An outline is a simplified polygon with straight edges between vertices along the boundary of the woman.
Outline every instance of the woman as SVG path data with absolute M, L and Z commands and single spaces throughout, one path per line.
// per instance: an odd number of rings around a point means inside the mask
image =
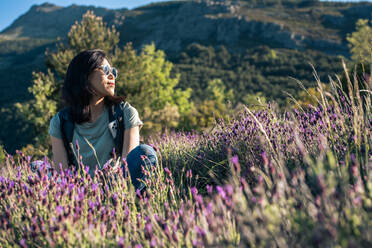
M 115 95 L 115 80 L 117 76 L 117 70 L 111 66 L 110 62 L 105 54 L 102 50 L 87 50 L 80 53 L 73 58 L 68 67 L 62 91 L 63 99 L 69 108 L 58 113 L 51 119 L 49 132 L 51 139 L 54 165 L 57 167 L 61 162 L 64 169 L 71 165 L 69 154 L 81 154 L 82 162 L 85 166 L 89 166 L 89 174 L 94 177 L 95 168 L 101 169 L 106 162 L 112 159 L 115 145 L 114 138 L 116 137 L 109 125 L 113 124 L 109 120 L 110 111 L 120 104 L 122 113 L 121 114 L 123 121 L 124 130 L 122 130 L 118 137 L 122 137 L 122 151 L 116 151 L 121 158 L 126 158 L 133 185 L 140 190 L 145 186 L 137 179 L 144 179 L 144 175 L 142 171 L 142 165 L 146 168 L 150 165 L 156 165 L 157 161 L 156 153 L 152 147 L 139 142 L 139 131 L 143 124 L 138 115 L 137 110 L 128 103 L 121 97 Z M 64 129 L 61 129 L 61 121 L 63 126 L 63 118 L 61 118 L 63 112 L 73 124 L 72 144 L 78 144 L 79 150 L 75 146 L 66 147 L 66 135 Z M 145 161 L 143 155 L 147 156 Z

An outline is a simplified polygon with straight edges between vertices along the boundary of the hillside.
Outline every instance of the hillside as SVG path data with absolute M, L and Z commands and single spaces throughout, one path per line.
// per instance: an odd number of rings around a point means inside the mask
M 73 23 L 80 20 L 83 13 L 90 9 L 94 11 L 96 15 L 102 16 L 109 26 L 115 25 L 121 35 L 122 42 L 132 41 L 138 47 L 153 41 L 161 50 L 178 53 L 191 42 L 197 41 L 208 44 L 215 43 L 222 44 L 236 48 L 245 48 L 250 45 L 263 43 L 280 47 L 302 49 L 320 49 L 329 48 L 328 53 L 348 53 L 345 44 L 345 35 L 353 30 L 355 21 L 359 18 L 372 18 L 372 3 L 336 3 L 312 1 L 298 1 L 300 4 L 284 4 L 288 1 L 282 1 L 283 4 L 269 4 L 263 5 L 253 4 L 254 1 L 205 1 L 185 0 L 183 1 L 172 1 L 147 5 L 130 11 L 126 9 L 113 10 L 88 6 L 82 6 L 72 5 L 66 8 L 47 3 L 40 5 L 35 5 L 26 13 L 17 19 L 7 28 L 0 33 L 0 40 L 6 41 L 30 38 L 45 40 L 65 36 Z M 2 49 L 4 44 L 0 44 Z
M 10 89 L 7 82 L 11 81 L 18 86 L 28 86 L 31 78 L 30 71 L 43 69 L 44 54 L 45 48 L 54 49 L 57 37 L 65 38 L 73 22 L 81 20 L 82 14 L 88 10 L 93 10 L 96 15 L 102 16 L 104 21 L 110 26 L 115 25 L 120 34 L 120 45 L 131 41 L 136 49 L 153 41 L 157 48 L 165 51 L 172 61 L 193 42 L 208 46 L 224 45 L 229 51 L 243 53 L 246 49 L 261 45 L 265 45 L 272 48 L 285 48 L 303 51 L 307 49 L 316 50 L 332 55 L 340 55 L 348 56 L 348 50 L 345 41 L 346 34 L 353 31 L 355 21 L 359 18 L 372 18 L 372 3 L 337 3 L 305 1 L 301 4 L 295 4 L 290 1 L 284 1 L 279 5 L 267 1 L 266 5 L 254 4 L 254 1 L 172 1 L 147 5 L 133 10 L 122 9 L 114 10 L 89 6 L 81 6 L 73 5 L 66 7 L 62 7 L 47 3 L 32 6 L 28 12 L 18 18 L 7 28 L 0 33 L 0 88 L 2 92 Z M 24 89 L 19 91 L 17 97 L 6 97 L 1 100 L 0 105 L 26 99 L 28 94 L 25 87 L 20 87 Z M 14 68 L 14 64 L 18 73 L 15 77 L 7 75 L 8 68 Z

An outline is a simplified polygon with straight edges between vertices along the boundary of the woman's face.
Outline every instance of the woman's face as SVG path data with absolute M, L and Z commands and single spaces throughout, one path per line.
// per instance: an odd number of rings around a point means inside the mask
M 115 85 L 115 79 L 110 69 L 110 72 L 108 76 L 106 76 L 102 68 L 97 68 L 89 75 L 88 79 L 96 93 L 98 97 L 112 96 L 114 95 Z M 111 67 L 107 59 L 104 59 L 101 65 L 102 66 L 107 65 Z

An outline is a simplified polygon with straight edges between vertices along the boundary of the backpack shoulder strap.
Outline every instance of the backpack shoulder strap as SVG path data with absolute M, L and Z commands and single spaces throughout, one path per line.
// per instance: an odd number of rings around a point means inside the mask
M 116 154 L 117 156 L 121 156 L 123 147 L 123 138 L 125 126 L 124 125 L 124 116 L 123 111 L 125 103 L 126 102 L 120 102 L 119 104 L 113 105 L 109 111 L 109 128 L 112 135 L 114 139 L 115 149 Z
M 76 159 L 72 150 L 73 145 L 72 143 L 74 127 L 74 122 L 71 120 L 70 115 L 70 108 L 67 107 L 60 111 L 58 114 L 60 122 L 61 131 L 63 143 L 67 153 L 69 165 L 73 164 L 74 165 L 76 166 Z

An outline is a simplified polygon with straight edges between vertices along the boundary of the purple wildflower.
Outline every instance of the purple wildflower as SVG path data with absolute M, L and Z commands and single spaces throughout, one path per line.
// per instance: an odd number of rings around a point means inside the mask
M 164 170 L 168 175 L 170 178 L 172 176 L 172 172 L 166 167 L 165 166 Z
M 213 190 L 213 186 L 209 185 L 206 185 L 207 190 L 208 194 L 211 194 Z
M 256 197 L 252 196 L 251 199 L 251 201 L 252 203 L 256 203 L 257 201 Z
M 193 196 L 197 195 L 198 193 L 198 191 L 196 187 L 193 187 L 190 189 Z
M 89 208 L 94 209 L 95 207 L 94 201 L 93 203 L 90 199 L 88 202 L 88 204 Z
M 57 206 L 56 208 L 56 212 L 60 215 L 62 215 L 64 210 L 62 206 Z
M 226 185 L 225 187 L 225 191 L 226 191 L 228 195 L 232 195 L 234 190 L 233 189 L 232 185 Z
M 124 248 L 124 237 L 120 237 L 118 243 L 119 248 Z
M 238 156 L 236 155 L 234 156 L 233 156 L 231 160 L 234 165 L 237 165 L 239 162 Z
M 207 209 L 207 213 L 210 214 L 212 213 L 213 209 L 213 204 L 214 203 L 210 202 L 207 204 L 207 208 L 205 209 Z
M 151 239 L 153 234 L 152 231 L 152 227 L 151 223 L 147 223 L 145 226 L 145 238 L 147 239 Z
M 192 171 L 190 168 L 188 171 L 187 169 L 186 177 L 188 178 L 192 178 Z
M 96 191 L 97 187 L 98 189 L 98 184 L 94 183 L 91 185 L 91 187 L 92 191 Z
M 200 235 L 205 236 L 206 234 L 206 233 L 203 229 L 196 225 L 195 228 L 196 232 Z
M 226 194 L 224 190 L 221 186 L 217 186 L 216 189 L 219 194 L 222 198 L 225 198 L 226 196 Z
M 21 239 L 19 244 L 20 244 L 21 247 L 24 248 L 28 247 L 26 243 L 25 239 Z
M 150 243 L 150 247 L 157 247 L 158 245 L 157 246 L 157 241 L 156 237 L 152 237 Z

